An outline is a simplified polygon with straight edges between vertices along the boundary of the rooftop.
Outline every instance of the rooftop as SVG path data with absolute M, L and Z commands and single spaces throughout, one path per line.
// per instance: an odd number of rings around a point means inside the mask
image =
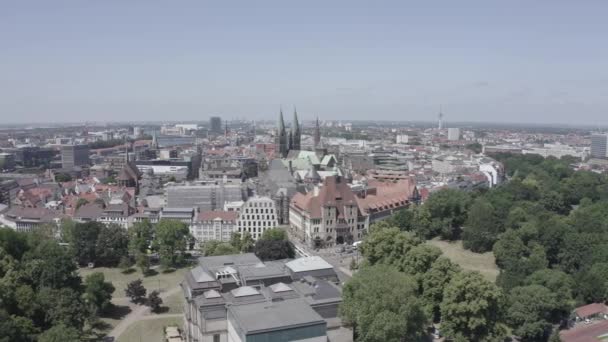
M 333 266 L 319 256 L 312 256 L 308 257 L 299 258 L 288 262 L 287 261 L 286 266 L 294 272 L 303 272 L 316 270 L 327 269 L 333 269 Z
M 247 305 L 238 305 L 229 307 L 229 311 L 245 334 L 249 334 L 275 330 L 281 330 L 290 327 L 317 325 L 326 325 L 325 320 L 304 301 L 300 299 L 294 299 L 287 301 L 254 303 Z

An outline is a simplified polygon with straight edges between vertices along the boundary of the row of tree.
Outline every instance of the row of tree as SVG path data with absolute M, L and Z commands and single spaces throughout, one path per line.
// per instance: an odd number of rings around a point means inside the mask
M 63 241 L 68 243 L 70 249 L 79 265 L 85 265 L 92 263 L 98 266 L 117 267 L 115 266 L 129 267 L 135 261 L 145 274 L 149 267 L 148 253 L 153 252 L 158 252 L 162 264 L 167 267 L 173 267 L 183 264 L 185 252 L 192 244 L 192 239 L 187 225 L 181 222 L 173 220 L 162 220 L 155 226 L 148 221 L 135 223 L 128 231 L 120 226 L 113 224 L 107 225 L 97 222 L 77 223 L 69 220 L 62 222 L 61 233 Z

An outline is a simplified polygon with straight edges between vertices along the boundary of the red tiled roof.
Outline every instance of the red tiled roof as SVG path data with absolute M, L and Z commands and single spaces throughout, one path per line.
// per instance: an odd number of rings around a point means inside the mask
M 608 320 L 602 320 L 602 321 L 591 323 L 593 324 L 587 325 L 581 324 L 570 329 L 566 330 L 560 332 L 560 337 L 561 341 L 566 342 L 598 342 L 601 340 L 597 337 L 608 333 Z
M 199 214 L 197 218 L 198 221 L 210 221 L 218 218 L 224 221 L 234 221 L 237 219 L 238 213 L 235 211 L 204 211 Z
M 598 314 L 603 313 L 607 313 L 607 308 L 605 304 L 601 303 L 593 303 L 591 304 L 586 305 L 576 308 L 575 311 L 576 313 L 579 317 L 584 318 Z
M 324 179 L 323 185 L 319 190 L 318 195 L 314 196 L 312 191 L 305 195 L 298 193 L 292 198 L 291 204 L 300 209 L 308 212 L 311 218 L 321 218 L 321 207 L 335 207 L 337 211 L 337 218 L 343 218 L 345 206 L 350 205 L 355 205 L 359 211 L 359 209 L 355 194 L 353 192 L 345 181 L 339 177 L 331 176 Z M 361 215 L 360 211 L 357 215 Z

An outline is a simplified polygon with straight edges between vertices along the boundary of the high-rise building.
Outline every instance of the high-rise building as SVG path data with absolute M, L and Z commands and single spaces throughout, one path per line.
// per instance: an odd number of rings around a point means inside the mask
M 592 158 L 597 158 L 606 159 L 607 157 L 608 135 L 604 134 L 595 134 L 591 136 L 591 149 L 590 153 Z
M 455 141 L 460 140 L 460 128 L 448 128 L 448 140 L 451 141 Z
M 76 166 L 81 166 L 90 164 L 90 160 L 89 155 L 90 153 L 88 145 L 65 145 L 61 147 L 61 152 L 62 168 L 67 170 L 71 170 Z
M 443 119 L 444 115 L 443 115 L 441 107 L 440 106 L 440 110 L 438 116 L 438 128 L 439 130 L 443 129 Z
M 220 117 L 211 117 L 210 120 L 210 128 L 212 132 L 217 133 L 222 133 L 222 121 Z

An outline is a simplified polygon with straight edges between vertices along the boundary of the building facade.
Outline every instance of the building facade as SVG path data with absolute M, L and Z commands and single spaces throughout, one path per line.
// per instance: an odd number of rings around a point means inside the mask
M 217 241 L 228 242 L 232 233 L 236 231 L 236 220 L 239 213 L 235 211 L 204 211 L 197 215 L 190 226 L 190 232 L 196 241 L 195 245 L 197 249 L 206 241 Z
M 367 229 L 369 224 L 367 217 L 363 215 L 359 207 L 354 193 L 342 177 L 333 176 L 324 178 L 323 187 L 315 187 L 313 191 L 306 194 L 298 193 L 292 198 L 289 213 L 289 224 L 294 234 L 303 242 L 314 247 L 319 247 L 320 245 L 331 246 L 360 238 Z
M 249 232 L 255 241 L 267 230 L 278 226 L 278 215 L 276 206 L 274 200 L 268 197 L 253 197 L 248 199 L 242 207 L 238 215 L 237 222 L 238 231 L 242 233 Z
M 608 135 L 604 134 L 595 134 L 591 136 L 591 149 L 590 153 L 592 158 L 605 159 L 607 158 Z
M 61 152 L 62 168 L 67 170 L 71 170 L 76 166 L 82 166 L 90 164 L 90 151 L 88 145 L 66 145 L 61 147 Z

